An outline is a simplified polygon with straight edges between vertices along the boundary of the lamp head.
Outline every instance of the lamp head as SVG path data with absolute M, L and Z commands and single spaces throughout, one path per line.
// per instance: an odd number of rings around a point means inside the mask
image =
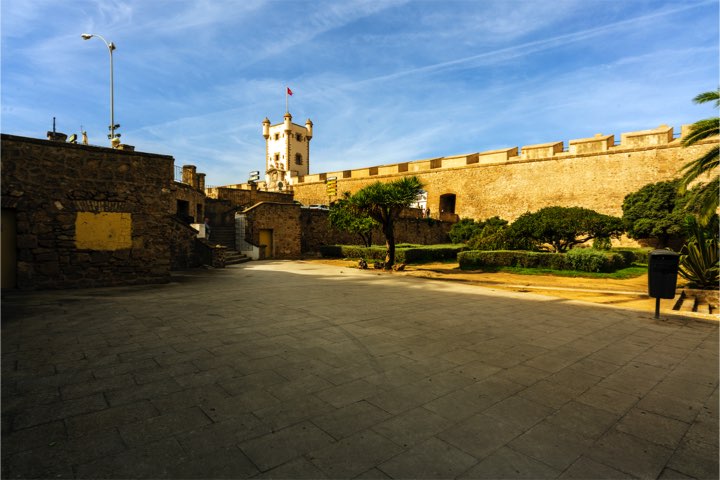
M 81 36 L 84 40 L 88 40 L 94 36 L 91 34 L 83 33 Z

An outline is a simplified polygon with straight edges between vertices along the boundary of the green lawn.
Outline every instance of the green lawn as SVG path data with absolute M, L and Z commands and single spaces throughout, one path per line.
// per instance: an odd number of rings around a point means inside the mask
M 483 272 L 503 272 L 524 275 L 549 275 L 565 277 L 600 278 L 609 279 L 626 279 L 639 277 L 647 273 L 647 265 L 634 264 L 633 266 L 615 271 L 610 273 L 573 271 L 567 270 L 558 270 L 538 268 L 504 267 L 491 268 L 487 267 L 482 269 Z

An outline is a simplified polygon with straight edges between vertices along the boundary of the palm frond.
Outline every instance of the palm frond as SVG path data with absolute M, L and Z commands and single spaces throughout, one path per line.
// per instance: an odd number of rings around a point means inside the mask
M 720 176 L 716 176 L 713 180 L 708 183 L 699 185 L 691 190 L 688 195 L 686 203 L 687 210 L 696 214 L 699 218 L 702 224 L 706 225 L 717 211 L 720 204 Z
M 683 166 L 681 170 L 682 176 L 679 183 L 679 189 L 680 193 L 684 193 L 688 185 L 698 177 L 704 174 L 711 172 L 720 165 L 720 146 L 715 146 L 709 150 L 702 156 L 689 162 Z
M 681 143 L 684 146 L 690 146 L 702 140 L 704 140 L 720 134 L 720 118 L 716 117 L 700 120 L 692 124 L 688 133 L 682 140 Z
M 720 88 L 716 91 L 710 91 L 699 94 L 692 101 L 699 104 L 715 101 L 715 105 L 716 107 L 720 106 Z

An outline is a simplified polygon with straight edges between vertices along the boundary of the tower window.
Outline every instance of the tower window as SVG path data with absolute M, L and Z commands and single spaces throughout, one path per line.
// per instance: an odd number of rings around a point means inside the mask
M 298 165 L 302 165 L 303 163 L 303 159 L 302 154 L 298 153 L 296 153 L 295 156 L 295 164 Z
M 301 134 L 296 134 L 296 139 L 298 142 L 302 142 L 303 138 Z
M 276 141 L 279 140 L 279 135 L 277 132 L 274 136 L 274 138 Z
M 274 156 L 274 160 L 275 162 L 279 162 L 280 158 L 280 157 L 279 153 L 275 153 Z

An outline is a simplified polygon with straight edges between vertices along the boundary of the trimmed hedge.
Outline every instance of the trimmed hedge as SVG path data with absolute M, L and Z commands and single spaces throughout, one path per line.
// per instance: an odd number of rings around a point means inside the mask
M 630 265 L 622 254 L 587 249 L 574 249 L 565 254 L 541 252 L 517 251 L 467 251 L 459 253 L 457 258 L 461 269 L 477 269 L 485 267 L 510 267 L 533 268 L 544 268 L 556 270 L 571 270 L 593 272 L 612 272 Z
M 455 260 L 459 252 L 467 248 L 463 245 L 436 245 L 424 246 L 404 244 L 409 246 L 396 246 L 395 259 L 396 263 L 419 263 L 451 260 Z M 370 247 L 338 245 L 320 246 L 320 252 L 323 258 L 364 258 L 365 260 L 384 261 L 386 254 L 386 246 L 374 246 Z
M 627 265 L 631 265 L 633 263 L 643 264 L 647 265 L 649 262 L 649 254 L 653 249 L 641 248 L 613 248 L 612 251 L 613 253 L 617 253 L 621 255 L 626 258 Z

